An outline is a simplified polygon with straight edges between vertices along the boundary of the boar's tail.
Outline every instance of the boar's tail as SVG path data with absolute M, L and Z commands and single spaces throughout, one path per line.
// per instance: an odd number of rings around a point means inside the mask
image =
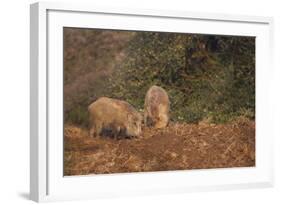
M 90 104 L 87 109 L 88 109 L 88 113 L 89 112 L 92 104 Z

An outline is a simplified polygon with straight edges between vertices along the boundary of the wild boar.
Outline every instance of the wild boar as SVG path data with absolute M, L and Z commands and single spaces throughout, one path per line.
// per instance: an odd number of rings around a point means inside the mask
M 169 121 L 169 115 L 170 103 L 168 95 L 166 91 L 162 88 L 154 85 L 148 90 L 145 97 L 144 112 L 144 122 L 146 126 L 151 126 L 157 128 L 163 128 L 167 126 Z
M 124 101 L 110 98 L 106 97 L 101 97 L 90 105 L 88 108 L 89 116 L 89 120 L 90 136 L 93 137 L 104 135 L 110 135 L 116 138 L 119 136 L 135 137 L 141 135 L 141 130 L 142 116 L 134 109 L 132 105 Z

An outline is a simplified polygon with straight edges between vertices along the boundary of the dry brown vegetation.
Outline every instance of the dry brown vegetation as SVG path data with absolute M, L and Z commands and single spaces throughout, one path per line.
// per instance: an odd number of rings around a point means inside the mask
M 148 128 L 144 128 L 142 135 L 137 138 L 116 140 L 111 138 L 90 138 L 86 129 L 70 125 L 65 125 L 64 136 L 64 175 L 76 175 L 97 174 L 116 173 L 133 172 L 156 171 L 196 169 L 255 166 L 255 122 L 241 117 L 234 121 L 224 124 L 214 124 L 204 121 L 197 124 L 177 123 L 171 122 L 167 128 L 159 130 Z

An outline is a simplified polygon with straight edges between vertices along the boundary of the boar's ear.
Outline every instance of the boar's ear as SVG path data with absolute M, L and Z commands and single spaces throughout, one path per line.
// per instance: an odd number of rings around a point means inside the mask
M 132 120 L 132 116 L 129 112 L 127 115 L 127 118 L 130 122 Z
M 133 122 L 137 121 L 136 117 L 133 115 L 129 113 L 128 112 L 127 117 L 128 121 Z

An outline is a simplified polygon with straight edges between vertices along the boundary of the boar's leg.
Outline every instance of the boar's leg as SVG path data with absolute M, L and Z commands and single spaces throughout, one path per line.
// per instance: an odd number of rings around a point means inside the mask
M 151 127 L 153 127 L 155 124 L 151 117 L 148 116 L 146 120 L 146 126 Z
M 118 140 L 118 136 L 119 136 L 121 131 L 121 127 L 119 126 L 118 126 L 114 128 L 113 132 L 113 136 L 115 140 Z
M 147 119 L 148 115 L 146 110 L 145 109 L 144 116 L 144 124 L 146 127 L 147 123 Z
M 96 137 L 96 133 L 94 127 L 91 127 L 89 132 L 89 136 L 92 137 Z
M 102 124 L 100 123 L 96 123 L 95 126 L 95 137 L 96 137 L 100 136 L 102 129 Z
M 153 121 L 151 117 L 151 114 L 147 111 L 149 110 L 145 110 L 144 115 L 144 124 L 145 126 L 150 127 L 154 126 L 155 123 Z

